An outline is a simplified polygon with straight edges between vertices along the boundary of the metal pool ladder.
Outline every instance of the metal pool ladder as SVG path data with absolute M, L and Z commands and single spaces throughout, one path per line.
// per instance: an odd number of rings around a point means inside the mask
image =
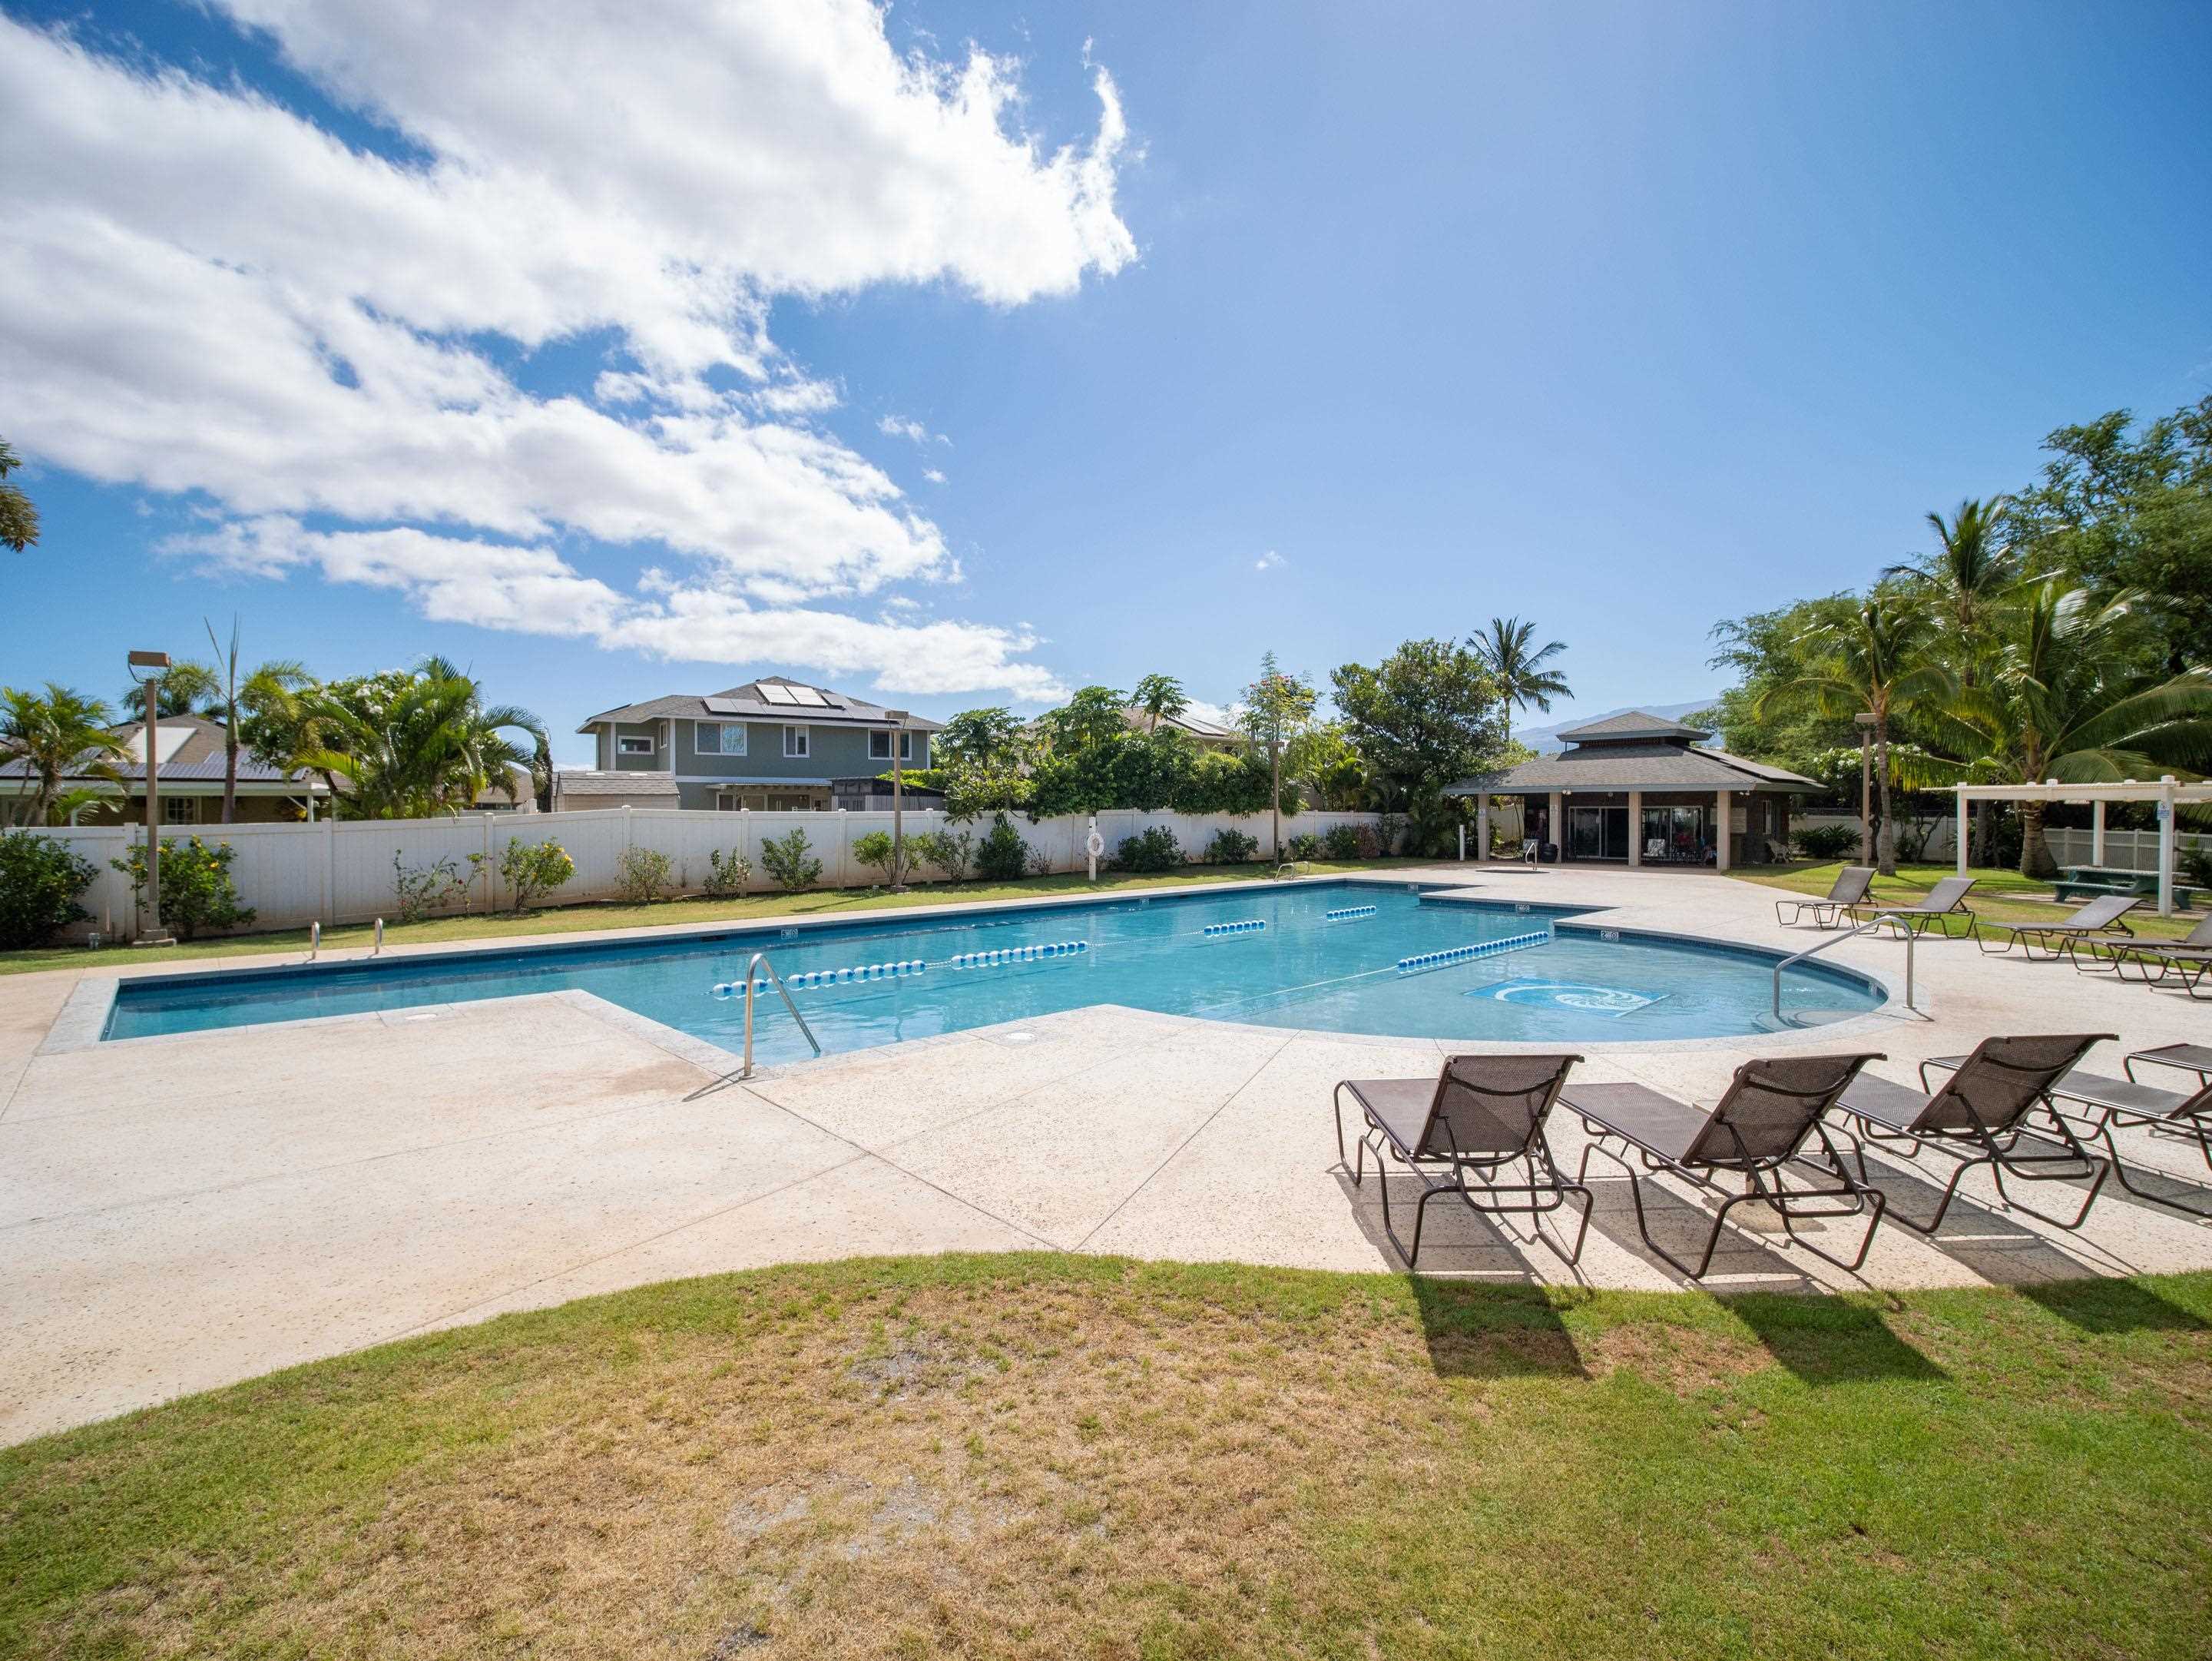
M 1782 1020 L 1781 999 L 1782 976 L 1787 969 L 1858 936 L 1871 932 L 1885 922 L 1896 922 L 1898 915 L 1893 911 L 1884 911 L 1875 914 L 1865 922 L 1800 952 L 1779 962 L 1773 970 L 1771 1013 L 1778 1024 Z M 1917 1009 L 1915 1003 L 1914 956 L 1918 934 L 1908 922 L 1903 926 L 1907 946 L 1905 1004 L 1907 1013 L 1926 1020 L 1933 1019 Z
M 745 973 L 743 1064 L 739 1078 L 749 1078 L 753 1073 L 753 1056 L 755 999 L 760 971 L 765 970 L 769 983 L 774 986 L 817 1057 L 823 1054 L 822 1047 L 764 952 L 752 954 Z

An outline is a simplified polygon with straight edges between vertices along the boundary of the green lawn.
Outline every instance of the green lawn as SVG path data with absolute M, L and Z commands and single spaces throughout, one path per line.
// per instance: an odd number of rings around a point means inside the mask
M 2078 909 L 2074 904 L 2055 904 L 2047 899 L 2050 882 L 2022 877 L 2016 870 L 1973 869 L 1978 885 L 1969 897 L 1969 906 L 1982 917 L 2000 922 L 2056 921 Z M 1745 880 L 1803 893 L 1823 895 L 1829 891 L 1845 862 L 1736 867 L 1729 874 Z M 1900 865 L 1896 878 L 1876 876 L 1871 891 L 1880 902 L 1908 905 L 1917 903 L 1937 882 L 1956 874 L 1954 866 L 1947 865 Z M 2193 919 L 2160 919 L 2150 907 L 2155 903 L 2148 900 L 2144 907 L 2128 916 L 2127 923 L 2135 933 L 2150 938 L 2179 938 L 2193 925 Z
M 793 895 L 756 895 L 739 899 L 684 899 L 647 905 L 592 904 L 543 909 L 521 915 L 469 915 L 386 927 L 386 945 L 412 945 L 678 924 L 741 923 L 778 916 L 830 916 L 863 910 L 960 902 L 1018 899 L 1265 879 L 1272 867 L 1255 862 L 1240 866 L 1192 866 L 1175 873 L 1141 876 L 1106 873 L 1095 885 L 1079 873 L 1026 879 L 1008 882 L 927 883 L 898 896 L 880 889 L 820 891 Z M 0 953 L 0 974 L 261 954 L 294 953 L 307 950 L 308 934 L 302 929 L 210 939 L 162 948 L 117 947 L 93 953 L 78 945 Z M 1342 862 L 1308 861 L 1298 866 L 1302 875 L 1346 874 L 1434 862 L 1395 858 Z M 324 930 L 325 948 L 368 947 L 374 936 L 368 926 L 346 926 Z
M 0 1653 L 41 1657 L 2202 1657 L 2212 1592 L 2212 1275 L 1841 1298 L 1597 1293 L 1042 1255 L 857 1261 L 667 1284 L 404 1342 L 0 1452 Z

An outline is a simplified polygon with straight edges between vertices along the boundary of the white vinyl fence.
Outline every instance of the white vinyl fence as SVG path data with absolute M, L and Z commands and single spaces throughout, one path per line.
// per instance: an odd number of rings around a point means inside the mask
M 852 843 L 872 831 L 890 832 L 893 815 L 884 812 L 722 812 L 617 809 L 545 814 L 492 813 L 420 820 L 326 821 L 317 824 L 178 827 L 163 831 L 164 849 L 191 835 L 237 849 L 231 872 L 242 903 L 256 910 L 255 930 L 396 918 L 395 857 L 411 872 L 448 860 L 461 875 L 470 874 L 470 855 L 483 856 L 465 900 L 446 911 L 498 910 L 513 903 L 495 869 L 511 837 L 527 843 L 557 841 L 575 862 L 575 876 L 541 903 L 556 904 L 615 898 L 621 891 L 617 861 L 631 848 L 655 849 L 671 858 L 679 892 L 700 892 L 708 873 L 709 851 L 742 853 L 752 864 L 750 892 L 775 889 L 761 856 L 761 843 L 802 829 L 823 868 L 820 888 L 863 886 L 882 880 L 879 873 L 853 856 Z M 145 834 L 139 825 L 43 830 L 95 865 L 100 876 L 81 900 L 93 918 L 74 933 L 96 930 L 104 939 L 133 932 L 129 879 L 111 866 Z M 1263 859 L 1268 853 L 1270 817 L 1113 811 L 1096 816 L 1109 860 L 1124 839 L 1158 824 L 1171 827 L 1188 857 L 1197 857 L 1218 830 L 1236 829 L 1257 839 Z M 1008 815 L 1036 857 L 1055 873 L 1085 869 L 1087 820 L 1071 815 L 1036 824 Z M 1284 840 L 1344 824 L 1376 826 L 1378 814 L 1309 811 L 1283 819 Z M 941 812 L 924 810 L 903 814 L 907 837 L 947 828 L 983 837 L 990 821 L 948 827 Z M 910 884 L 943 880 L 934 868 L 909 870 Z
M 2106 830 L 2103 860 L 2094 859 L 2093 831 L 2087 829 L 2045 829 L 2045 837 L 2054 861 L 2062 867 L 2100 866 L 2105 868 L 2149 873 L 2157 871 L 2160 841 L 2158 830 Z M 2178 862 L 2191 850 L 2212 850 L 2212 837 L 2178 830 L 2174 839 Z

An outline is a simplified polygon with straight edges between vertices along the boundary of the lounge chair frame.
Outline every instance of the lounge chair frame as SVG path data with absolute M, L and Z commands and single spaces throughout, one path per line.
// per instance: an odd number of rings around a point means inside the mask
M 1934 927 L 1946 938 L 1968 938 L 1979 941 L 1980 917 L 1965 902 L 1978 879 L 1954 877 L 1942 879 L 1933 887 L 1922 904 L 1910 907 L 1884 906 L 1864 900 L 1849 910 L 1851 919 L 1857 922 L 1863 914 L 1891 926 L 1900 939 L 1909 933 L 1923 934 Z M 1965 918 L 1966 926 L 1960 935 L 1952 936 L 1947 922 L 1954 916 Z M 1946 897 L 1943 904 L 1935 904 L 1938 897 Z
M 1706 1275 L 1731 1213 L 1737 1206 L 1755 1201 L 1767 1205 L 1779 1218 L 1790 1241 L 1848 1273 L 1862 1268 L 1887 1208 L 1886 1197 L 1876 1189 L 1852 1177 L 1822 1121 L 1826 1110 L 1866 1063 L 1884 1057 L 1872 1054 L 1822 1058 L 1850 1064 L 1838 1080 L 1813 1090 L 1789 1087 L 1768 1077 L 1772 1062 L 1752 1062 L 1742 1065 L 1686 1151 L 1693 1153 L 1716 1124 L 1723 1129 L 1734 1151 L 1690 1160 L 1654 1148 L 1568 1099 L 1590 1137 L 1577 1170 L 1577 1182 L 1586 1182 L 1591 1158 L 1601 1155 L 1620 1166 L 1626 1177 L 1640 1235 L 1651 1250 L 1692 1281 Z M 1723 1197 L 1694 1267 L 1662 1245 L 1651 1232 L 1641 1189 L 1645 1176 L 1669 1175 Z M 1739 1093 L 1751 1088 L 1808 1104 L 1805 1126 L 1786 1146 L 1762 1153 L 1753 1150 L 1729 1112 Z M 1846 1259 L 1797 1233 L 1799 1221 L 1862 1215 L 1869 1218 L 1856 1251 Z M 1784 1175 L 1791 1165 L 1801 1165 L 1833 1177 L 1829 1183 L 1791 1188 Z M 1740 1193 L 1726 1194 L 1718 1178 L 1736 1177 L 1747 1186 Z M 1823 1153 L 1818 1163 L 1804 1157 L 1805 1143 L 1817 1138 Z
M 1850 914 L 1852 908 L 1868 902 L 1875 871 L 1873 867 L 1846 866 L 1842 868 L 1827 897 L 1777 900 L 1775 904 L 1778 926 L 1796 926 L 1807 910 L 1813 912 L 1815 927 L 1832 929 L 1839 926 L 1838 918 Z
M 1989 1165 L 2001 1199 L 2011 1208 L 2068 1232 L 2081 1227 L 2111 1171 L 2110 1164 L 2089 1153 L 2051 1101 L 2051 1089 L 2094 1043 L 2113 1038 L 2114 1034 L 2071 1035 L 2078 1046 L 2061 1067 L 2022 1068 L 1990 1051 L 2004 1039 L 1986 1040 L 1939 1086 L 1930 1087 L 1929 1062 L 1919 1067 L 1922 1091 L 1928 1098 L 1913 1125 L 1901 1129 L 1880 1123 L 1841 1101 L 1836 1110 L 1856 1125 L 1841 1128 L 1853 1147 L 1862 1180 L 1872 1180 L 1865 1162 L 1865 1142 L 1899 1150 L 1903 1157 L 1916 1160 L 1924 1147 L 1935 1149 L 1958 1161 L 1931 1219 L 1923 1225 L 1899 1210 L 1896 1220 L 1923 1235 L 1936 1235 L 1967 1171 Z M 2029 1101 L 2002 1123 L 1985 1121 L 1961 1086 L 1976 1066 L 2016 1073 L 2048 1072 L 2049 1077 Z M 2090 1189 L 2071 1220 L 2044 1213 L 2017 1200 L 2004 1184 L 2008 1173 L 2021 1182 L 2089 1180 Z M 2023 1153 L 2019 1145 L 2029 1118 L 2039 1105 L 2062 1150 L 2054 1153 Z M 1964 1110 L 1964 1124 L 1935 1123 L 1939 1101 L 1947 1099 Z M 2047 1134 L 2039 1124 L 2032 1134 Z
M 2027 960 L 2036 960 L 2036 945 L 2041 944 L 2047 960 L 2067 958 L 2078 964 L 2077 948 L 2085 940 L 2094 946 L 2134 936 L 2123 919 L 2125 912 L 2141 904 L 2140 896 L 2107 896 L 2087 903 L 2068 918 L 2048 923 L 2011 923 L 1990 920 L 1989 928 L 2005 932 L 2004 943 L 1993 948 L 1987 939 L 1977 936 L 1978 949 L 1988 955 L 2005 955 L 2015 943 L 2020 944 Z M 2095 922 L 2084 923 L 2081 919 L 2092 911 L 2100 914 Z
M 1438 1076 L 1428 1119 L 1411 1146 L 1402 1141 L 1359 1093 L 1360 1080 L 1340 1080 L 1333 1092 L 1340 1162 L 1351 1164 L 1354 1185 L 1362 1185 L 1365 1155 L 1375 1156 L 1385 1232 L 1411 1271 L 1416 1265 L 1429 1202 L 1455 1194 L 1477 1215 L 1528 1214 L 1537 1238 L 1571 1267 L 1577 1264 L 1586 1240 L 1592 1203 L 1588 1187 L 1566 1181 L 1548 1145 L 1544 1126 L 1570 1072 L 1582 1056 L 1491 1056 L 1472 1054 L 1446 1057 Z M 1448 1092 L 1456 1087 L 1500 1102 L 1532 1094 L 1528 1086 L 1504 1091 L 1487 1088 L 1473 1074 L 1486 1062 L 1539 1060 L 1558 1062 L 1540 1106 L 1530 1112 L 1528 1135 L 1517 1146 L 1477 1149 L 1460 1147 L 1443 1106 Z M 1399 1239 L 1391 1216 L 1387 1162 L 1392 1156 L 1417 1173 L 1447 1171 L 1449 1180 L 1438 1183 L 1424 1179 L 1410 1245 Z M 1565 1207 L 1570 1195 L 1580 1195 L 1583 1215 L 1571 1247 L 1563 1247 L 1542 1230 L 1541 1216 Z M 1347 1091 L 1361 1111 L 1362 1127 L 1347 1162 L 1343 1109 Z M 1518 1162 L 1528 1178 L 1522 1183 L 1500 1183 L 1495 1176 Z M 1445 1135 L 1443 1147 L 1434 1146 L 1434 1133 L 1440 1128 Z
M 2078 1103 L 2084 1110 L 2074 1116 L 2094 1138 L 2102 1141 L 2119 1185 L 2132 1196 L 2203 1220 L 2212 1220 L 2212 1203 L 2199 1207 L 2172 1196 L 2152 1192 L 2132 1183 L 2113 1134 L 2116 1129 L 2145 1128 L 2195 1142 L 2212 1173 L 2212 1092 L 2201 1085 L 2196 1092 L 2176 1092 L 2173 1105 L 2161 1111 L 2098 1099 L 2087 1083 L 2070 1090 L 2063 1079 L 2051 1092 L 2055 1101 Z
M 2171 973 L 2193 999 L 2212 970 L 2212 916 L 2200 921 L 2182 940 L 2138 940 L 2091 942 L 2088 966 L 2084 967 L 2077 952 L 2075 960 L 2076 970 L 2083 973 L 2111 971 L 2122 980 L 2136 978 L 2148 985 L 2162 983 Z M 2133 963 L 2140 973 L 2130 977 L 2129 964 Z M 2100 944 L 2106 954 L 2100 960 L 2097 952 Z

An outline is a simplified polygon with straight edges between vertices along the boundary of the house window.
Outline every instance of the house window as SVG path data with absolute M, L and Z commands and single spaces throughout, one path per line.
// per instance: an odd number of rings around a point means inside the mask
M 715 723 L 702 722 L 697 725 L 696 751 L 699 754 L 743 757 L 747 753 L 746 728 L 743 723 Z
M 654 739 L 649 736 L 620 736 L 617 741 L 619 754 L 649 756 L 654 753 Z
M 811 754 L 810 743 L 811 729 L 804 727 L 787 726 L 783 728 L 783 756 L 787 758 L 805 758 Z
M 165 824 L 174 825 L 192 825 L 199 823 L 198 798 L 172 795 L 162 799 L 162 817 Z
M 890 733 L 884 731 L 871 731 L 869 734 L 869 752 L 871 759 L 888 761 L 890 757 Z M 913 745 L 914 733 L 902 732 L 899 735 L 899 758 L 902 764 L 910 764 L 914 761 Z

